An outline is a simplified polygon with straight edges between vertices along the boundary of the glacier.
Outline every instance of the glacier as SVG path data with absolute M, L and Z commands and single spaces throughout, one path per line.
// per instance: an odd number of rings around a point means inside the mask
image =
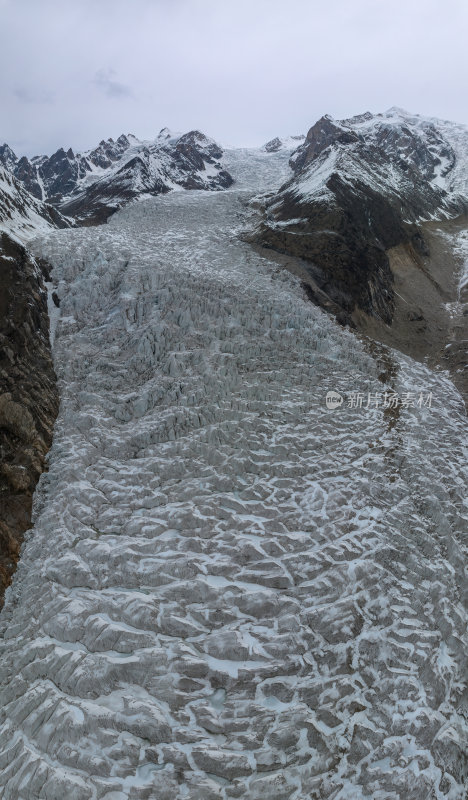
M 222 800 L 245 798 L 364 800 L 460 800 L 466 796 L 467 764 L 466 530 L 466 419 L 463 401 L 448 376 L 345 329 L 308 301 L 299 279 L 242 240 L 255 214 L 254 194 L 274 192 L 286 177 L 288 152 L 227 152 L 226 166 L 237 182 L 227 192 L 181 191 L 127 205 L 103 227 L 46 232 L 32 243 L 33 252 L 53 264 L 53 282 L 61 302 L 53 349 L 62 400 L 48 466 L 35 495 L 34 520 L 0 618 L 0 792 L 3 800 Z M 432 393 L 432 406 L 326 408 L 326 393 Z

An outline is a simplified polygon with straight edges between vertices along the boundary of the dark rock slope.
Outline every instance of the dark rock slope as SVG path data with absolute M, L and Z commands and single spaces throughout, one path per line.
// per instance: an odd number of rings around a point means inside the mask
M 259 244 L 305 259 L 310 278 L 309 291 L 319 303 L 333 309 L 342 321 L 352 323 L 356 308 L 377 317 L 389 325 L 393 317 L 395 299 L 388 250 L 404 243 L 413 250 L 416 258 L 427 254 L 427 246 L 418 223 L 435 215 L 455 216 L 464 212 L 468 206 L 456 179 L 456 127 L 409 115 L 396 108 L 382 115 L 363 114 L 348 120 L 336 121 L 328 116 L 322 117 L 309 131 L 305 141 L 290 158 L 294 175 L 267 204 L 264 222 L 254 238 Z
M 45 458 L 51 443 L 53 425 L 58 411 L 58 396 L 50 349 L 46 290 L 43 279 L 47 276 L 47 267 L 32 259 L 25 248 L 5 233 L 0 233 L 0 599 L 9 583 L 17 562 L 24 533 L 30 526 L 31 518 L 32 496 L 38 480 L 46 465 Z

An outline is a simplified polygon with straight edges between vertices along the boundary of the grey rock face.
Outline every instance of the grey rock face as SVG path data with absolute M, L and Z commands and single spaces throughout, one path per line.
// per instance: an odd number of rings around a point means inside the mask
M 62 147 L 50 157 L 42 160 L 39 166 L 39 172 L 44 184 L 47 199 L 52 203 L 59 205 L 63 197 L 72 193 L 76 188 L 79 178 L 83 177 L 86 170 L 82 170 L 81 159 L 76 157 L 71 149 L 66 152 Z
M 126 135 L 122 134 L 115 142 L 111 137 L 108 141 L 102 140 L 97 148 L 93 149 L 87 156 L 87 160 L 96 166 L 105 169 L 111 166 L 114 162 L 118 161 L 123 154 L 130 146 L 130 140 Z
M 0 235 L 0 603 L 16 566 L 24 533 L 31 525 L 32 496 L 38 480 L 45 468 L 45 458 L 51 443 L 53 426 L 58 409 L 58 394 L 50 350 L 47 294 L 44 284 L 44 268 L 30 257 L 26 250 L 5 233 Z
M 43 190 L 38 178 L 37 167 L 30 162 L 26 157 L 19 159 L 15 166 L 14 173 L 16 177 L 29 192 L 40 201 L 45 199 Z
M 9 144 L 4 143 L 0 148 L 0 162 L 4 167 L 10 171 L 13 171 L 17 163 L 18 159 L 16 155 L 8 145 Z
M 277 152 L 281 147 L 281 142 L 280 138 L 276 137 L 275 138 L 266 143 L 264 147 L 267 152 Z
M 300 171 L 323 151 L 330 146 L 338 143 L 343 144 L 349 144 L 356 143 L 359 139 L 357 133 L 349 128 L 345 128 L 340 123 L 336 123 L 330 116 L 324 116 L 310 129 L 303 144 L 291 155 L 290 163 L 296 173 Z

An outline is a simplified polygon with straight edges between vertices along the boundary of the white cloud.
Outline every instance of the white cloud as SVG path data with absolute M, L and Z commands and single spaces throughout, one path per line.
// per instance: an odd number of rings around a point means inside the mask
M 23 103 L 34 104 L 48 104 L 53 102 L 54 96 L 51 91 L 40 89 L 37 90 L 29 87 L 20 86 L 13 89 L 13 93 L 16 98 Z
M 116 72 L 112 69 L 99 69 L 95 74 L 93 81 L 93 83 L 109 97 L 112 98 L 127 98 L 133 96 L 133 92 L 130 87 L 116 80 Z

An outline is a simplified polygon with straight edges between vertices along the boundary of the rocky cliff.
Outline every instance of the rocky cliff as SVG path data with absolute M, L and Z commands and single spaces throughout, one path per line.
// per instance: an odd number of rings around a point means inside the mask
M 44 283 L 48 276 L 47 265 L 34 259 L 20 242 L 54 229 L 70 227 L 73 223 L 52 206 L 32 194 L 13 172 L 15 165 L 22 170 L 22 160 L 18 161 L 10 149 L 5 146 L 0 149 L 0 231 L 0 604 L 17 562 L 24 533 L 31 525 L 32 496 L 39 477 L 46 467 L 46 455 L 51 442 L 52 430 L 58 407 L 58 399 L 50 347 L 47 293 Z
M 58 396 L 50 349 L 46 289 L 43 280 L 48 277 L 46 265 L 32 258 L 23 246 L 5 233 L 0 233 L 0 598 L 9 583 L 17 562 L 24 532 L 30 527 L 32 496 L 38 480 L 46 466 L 45 459 L 51 443 L 53 425 L 58 409 Z

